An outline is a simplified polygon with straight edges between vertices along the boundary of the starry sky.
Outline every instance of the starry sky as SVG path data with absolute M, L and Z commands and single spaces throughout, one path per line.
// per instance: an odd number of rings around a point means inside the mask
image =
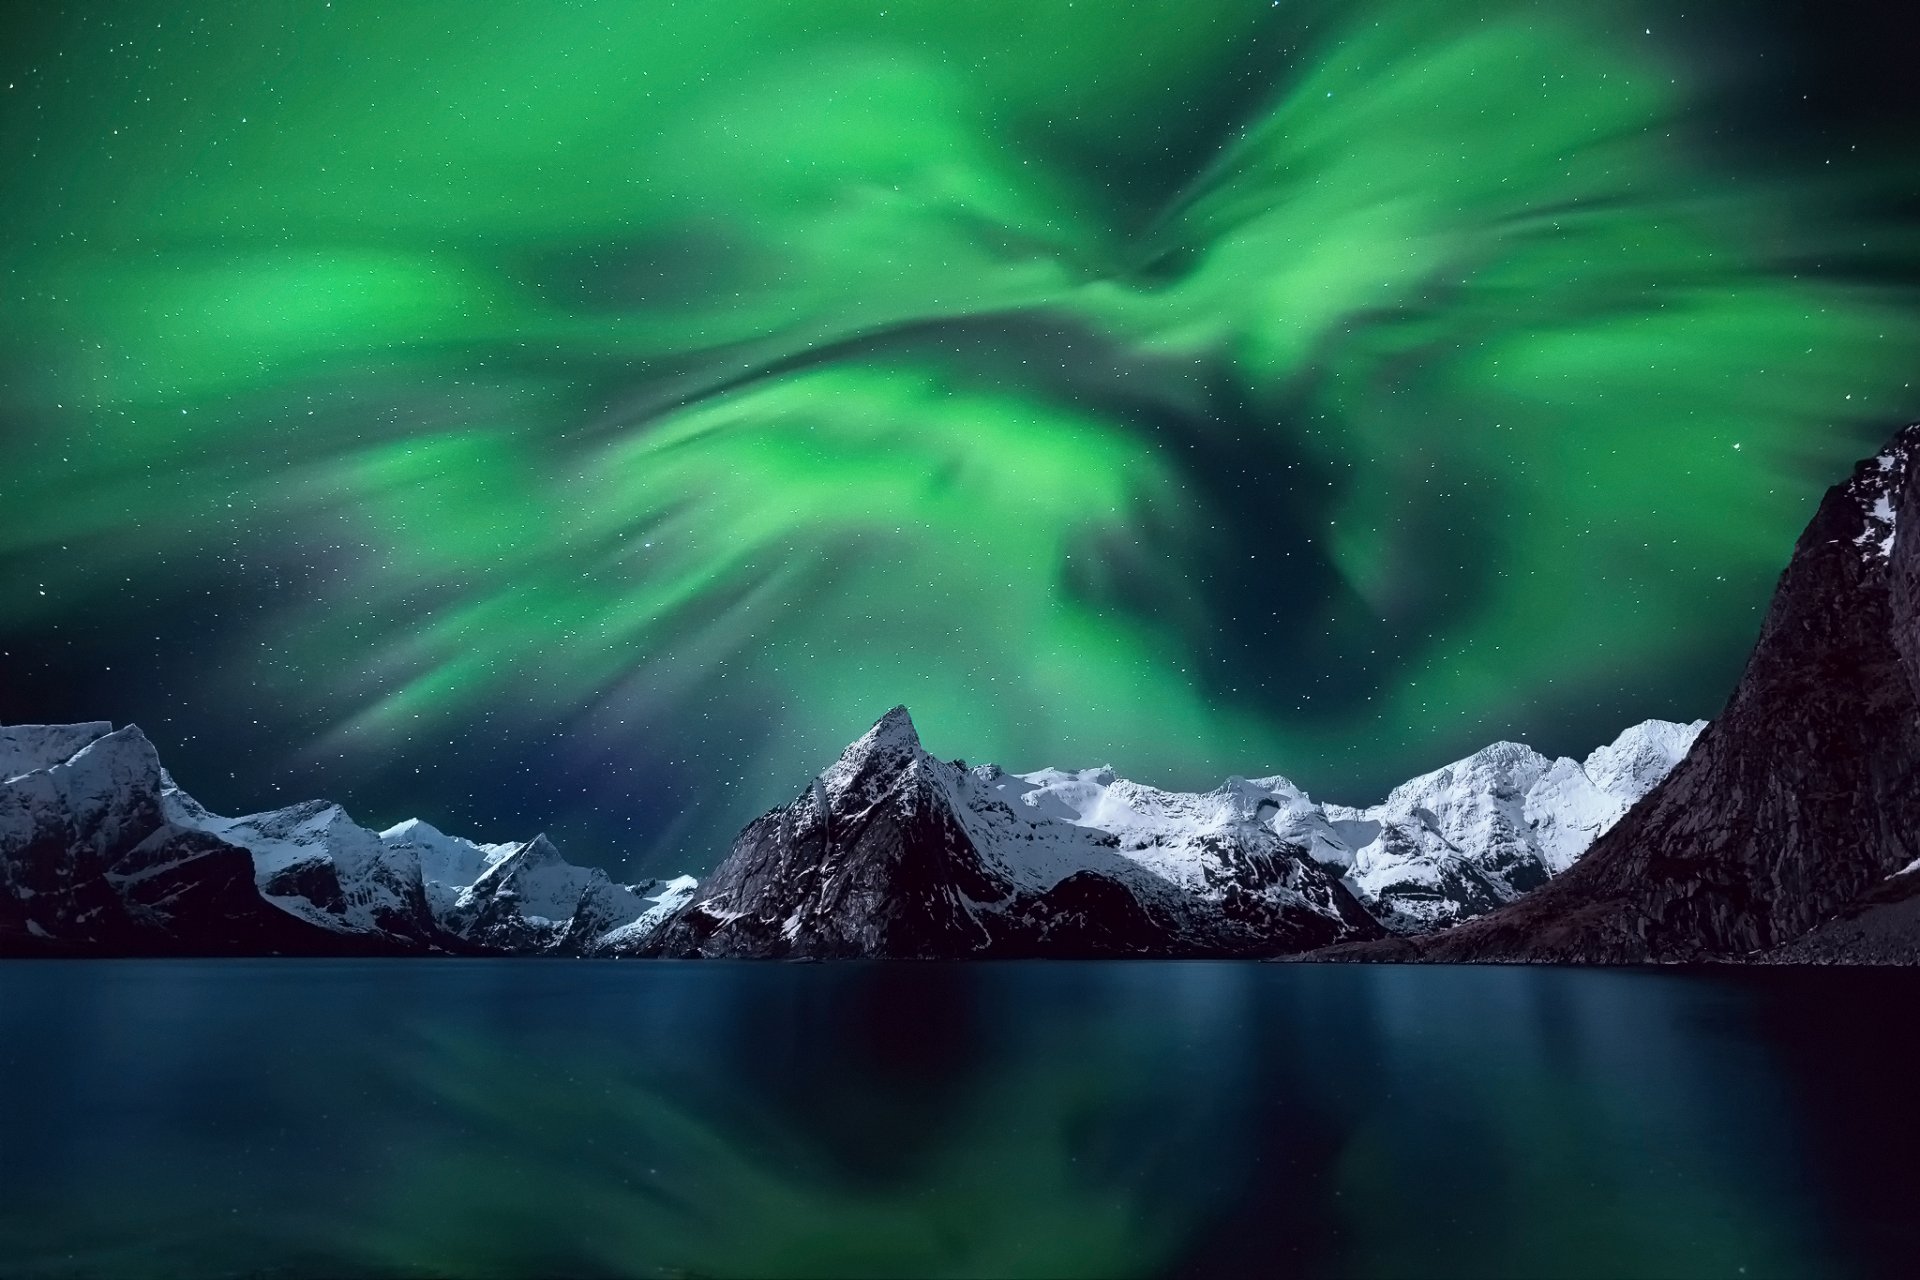
M 413 814 L 488 840 L 552 832 L 571 856 L 635 874 L 706 869 L 738 826 L 790 795 L 891 704 L 906 702 L 934 751 L 1018 768 L 1105 763 L 1162 785 L 1283 772 L 1325 798 L 1357 802 L 1500 736 L 1579 754 L 1640 718 L 1712 716 L 1732 685 L 1776 576 L 1821 490 L 1920 408 L 1920 46 L 1897 4 L 1143 0 L 408 4 L 335 2 L 20 7 L 0 55 L 0 719 L 138 721 L 188 790 L 228 813 L 325 794 L 376 826 Z

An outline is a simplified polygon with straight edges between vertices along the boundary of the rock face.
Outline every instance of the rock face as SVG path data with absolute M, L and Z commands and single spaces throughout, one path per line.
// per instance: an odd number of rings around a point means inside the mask
M 319 800 L 235 819 L 211 814 L 174 783 L 139 728 L 94 724 L 0 727 L 0 954 L 253 955 L 589 953 L 614 933 L 631 945 L 664 915 L 661 885 L 619 887 L 602 872 L 567 865 L 543 836 L 524 845 L 475 845 L 414 821 L 377 834 L 354 823 L 340 806 Z M 674 906 L 692 886 L 677 881 L 667 898 Z
M 1876 886 L 1848 906 L 1841 915 L 1789 943 L 1765 953 L 1759 960 L 1780 964 L 1920 965 L 1920 869 L 1912 868 Z
M 1825 496 L 1780 580 L 1753 653 L 1724 713 L 1707 728 L 1683 762 L 1568 872 L 1512 906 L 1406 949 L 1422 959 L 1617 962 L 1750 958 L 1804 938 L 1808 958 L 1845 959 L 1843 915 L 1871 924 L 1872 948 L 1884 955 L 1898 912 L 1881 887 L 1920 858 L 1920 532 L 1920 484 L 1915 481 L 1920 425 L 1904 431 Z
M 714 875 L 635 953 L 676 956 L 936 958 L 970 956 L 1267 956 L 1430 928 L 1503 904 L 1564 868 L 1682 754 L 1700 727 L 1647 722 L 1581 762 L 1547 759 L 1517 744 L 1500 744 L 1398 788 L 1385 804 L 1365 810 L 1317 805 L 1284 778 L 1234 779 L 1205 795 L 1168 792 L 1130 782 L 1105 769 L 1018 774 L 936 760 L 923 749 L 906 708 L 895 708 L 791 803 L 750 824 Z

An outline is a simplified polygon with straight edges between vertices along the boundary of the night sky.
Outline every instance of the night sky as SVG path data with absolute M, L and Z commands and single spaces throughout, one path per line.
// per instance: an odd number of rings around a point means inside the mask
M 404 4 L 337 2 L 20 7 L 0 48 L 0 719 L 139 722 L 187 789 L 226 813 L 328 795 L 376 827 L 414 814 L 486 840 L 552 832 L 570 856 L 632 873 L 706 869 L 736 827 L 790 795 L 891 704 L 906 702 L 935 752 L 1023 769 L 1108 763 L 1140 780 L 1205 788 L 1228 774 L 1284 773 L 1325 798 L 1355 802 L 1501 736 L 1580 754 L 1639 718 L 1712 716 L 1728 692 L 1792 542 L 1824 488 L 1920 408 L 1920 49 L 1899 4 L 1271 3 L 1267 0 Z

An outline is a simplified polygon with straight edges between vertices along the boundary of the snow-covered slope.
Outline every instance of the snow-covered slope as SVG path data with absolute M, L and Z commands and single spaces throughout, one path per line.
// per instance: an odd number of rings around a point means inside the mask
M 1238 782 L 1202 797 L 1137 787 L 1102 771 L 1011 776 L 991 765 L 971 770 L 926 754 L 905 708 L 894 708 L 791 803 L 751 824 L 711 878 L 641 951 L 671 955 L 942 958 L 971 956 L 1270 955 L 1380 934 L 1379 927 L 1329 871 L 1278 836 L 1272 826 L 1273 788 Z
M 92 725 L 14 726 L 0 731 L 6 776 L 0 780 L 0 954 L 62 951 L 92 954 L 247 954 L 312 951 L 328 936 L 267 903 L 254 887 L 252 862 L 247 852 L 204 831 L 172 822 L 163 799 L 165 776 L 152 745 L 138 729 Z
M 1164 791 L 1100 770 L 1015 772 L 950 764 L 925 753 L 905 708 L 894 708 L 789 805 L 748 826 L 726 860 L 650 947 L 681 956 L 974 956 L 978 954 L 1283 954 L 1389 930 L 1415 934 L 1495 909 L 1565 868 L 1683 755 L 1701 725 L 1643 722 L 1582 762 L 1554 759 L 1506 742 L 1410 781 L 1372 808 L 1323 807 L 1283 777 L 1234 778 L 1205 794 Z
M 388 847 L 377 834 L 356 824 L 338 804 L 316 800 L 236 819 L 210 814 L 176 785 L 169 785 L 162 795 L 169 818 L 180 826 L 201 830 L 250 851 L 259 890 L 271 903 L 320 927 L 344 933 L 383 935 L 399 942 L 435 948 L 442 942 L 442 931 L 426 898 L 419 860 L 403 847 Z
M 410 819 L 378 833 L 380 841 L 390 849 L 405 850 L 419 865 L 425 893 L 435 915 L 444 917 L 453 907 L 460 894 L 492 867 L 520 846 L 512 843 L 482 844 L 443 833 L 430 824 L 418 819 Z
M 96 724 L 0 727 L 0 949 L 33 949 L 37 943 L 125 953 L 184 951 L 418 952 L 591 951 L 614 930 L 631 941 L 662 916 L 658 884 L 622 887 L 597 870 L 573 867 L 542 837 L 523 845 L 485 845 L 450 836 L 417 819 L 378 833 L 357 825 L 339 805 L 317 800 L 233 819 L 211 813 L 175 784 L 138 728 Z
M 1326 805 L 1324 813 L 1335 837 L 1331 848 L 1316 847 L 1316 855 L 1342 863 L 1348 883 L 1381 921 L 1396 932 L 1425 932 L 1498 908 L 1564 871 L 1681 760 L 1706 724 L 1650 720 L 1632 727 L 1582 761 L 1548 758 L 1519 743 L 1501 742 L 1396 787 L 1382 804 L 1363 809 Z
M 172 781 L 139 729 L 97 724 L 0 728 L 0 934 L 127 951 L 176 949 L 841 955 L 1276 954 L 1392 932 L 1425 932 L 1494 909 L 1562 871 L 1675 765 L 1702 726 L 1646 721 L 1581 761 L 1554 759 L 1506 742 L 1408 782 L 1368 809 L 1317 804 L 1286 778 L 1234 779 L 1203 795 L 1156 789 L 1100 769 L 1020 774 L 941 761 L 925 752 L 905 708 L 895 708 L 791 804 L 751 825 L 709 885 L 686 878 L 628 886 L 567 862 L 544 836 L 519 844 L 476 844 L 414 819 L 375 833 L 326 800 L 234 818 L 212 814 Z
M 648 881 L 628 888 L 644 902 L 645 908 L 640 916 L 603 934 L 594 947 L 594 954 L 618 955 L 633 954 L 642 948 L 663 923 L 693 900 L 700 882 L 693 876 L 681 876 L 670 879 Z
M 1038 888 L 1087 865 L 1088 843 L 1110 847 L 1132 864 L 1184 889 L 1204 893 L 1224 872 L 1218 853 L 1222 840 L 1272 837 L 1332 869 L 1381 922 L 1396 931 L 1423 931 L 1491 910 L 1564 870 L 1682 758 L 1705 722 L 1686 725 L 1652 719 L 1629 729 L 1582 761 L 1550 759 L 1520 744 L 1502 742 L 1397 787 L 1382 804 L 1366 808 L 1316 804 L 1287 778 L 1233 779 L 1206 794 L 1167 792 L 1119 778 L 1109 769 L 1005 775 L 990 767 L 971 771 L 961 794 L 989 792 L 1023 820 L 1018 828 L 994 823 L 989 808 L 976 823 L 983 847 L 1022 882 Z
M 1904 901 L 1907 869 L 1920 855 L 1920 536 L 1920 423 L 1906 427 L 1823 496 L 1777 583 L 1752 652 L 1726 706 L 1678 765 L 1563 875 L 1511 906 L 1415 945 L 1364 954 L 1435 961 L 1629 963 L 1740 960 L 1781 948 L 1791 959 L 1878 961 L 1920 954 L 1902 935 L 1920 914 Z M 1642 741 L 1587 765 L 1596 780 L 1618 773 L 1643 778 L 1661 763 L 1662 744 Z
M 631 886 L 616 884 L 600 869 L 579 867 L 565 861 L 544 834 L 521 845 L 506 847 L 470 885 L 461 890 L 445 916 L 446 924 L 462 937 L 492 948 L 513 951 L 560 951 L 584 953 L 600 950 L 607 935 L 618 930 L 628 939 L 640 934 L 645 922 L 659 919 L 658 902 L 647 897 L 654 883 Z
M 1318 804 L 1285 777 L 1233 778 L 1206 794 L 1166 791 L 1119 778 L 1110 768 L 1011 774 L 991 765 L 969 769 L 926 754 L 903 707 L 893 709 L 792 803 L 752 824 L 694 900 L 655 939 L 651 949 L 685 955 L 1281 954 L 1379 931 L 1428 931 L 1492 909 L 1563 870 L 1681 757 L 1702 726 L 1646 721 L 1582 761 L 1548 759 L 1523 746 L 1504 742 L 1396 788 L 1384 803 L 1364 809 Z

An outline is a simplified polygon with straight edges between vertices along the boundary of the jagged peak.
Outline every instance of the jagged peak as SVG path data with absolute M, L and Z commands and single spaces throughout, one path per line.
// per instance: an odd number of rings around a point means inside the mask
M 819 776 L 818 781 L 828 792 L 838 791 L 855 776 L 877 764 L 909 767 L 926 756 L 908 709 L 903 705 L 897 705 L 880 718 L 867 732 L 847 747 L 835 764 Z
M 1661 778 L 1688 753 L 1708 722 L 1704 719 L 1686 723 L 1657 719 L 1648 719 L 1625 729 L 1611 742 L 1592 751 L 1581 764 L 1582 770 L 1595 785 L 1606 791 L 1631 794 L 1635 800 Z
M 1590 760 L 1605 753 L 1615 752 L 1643 743 L 1679 744 L 1690 745 L 1709 723 L 1705 718 L 1683 723 L 1654 717 L 1624 728 L 1613 741 L 1595 749 L 1589 756 Z
M 879 747 L 897 744 L 918 748 L 921 744 L 908 708 L 902 704 L 893 707 L 883 715 L 855 745 L 866 743 Z
M 333 801 L 317 798 L 300 801 L 275 809 L 244 815 L 231 820 L 235 825 L 282 837 L 297 837 L 300 832 L 323 833 L 336 828 L 356 826 L 343 806 Z
M 477 891 L 487 895 L 511 883 L 519 873 L 536 871 L 548 867 L 569 865 L 545 834 L 541 833 L 513 848 L 511 852 L 491 863 L 461 896 L 465 897 Z
M 137 725 L 129 724 L 87 742 L 63 761 L 55 762 L 74 768 L 83 768 L 103 760 L 118 760 L 130 757 L 137 761 L 142 771 L 152 773 L 156 790 L 161 769 L 156 748 Z
M 1906 482 L 1913 458 L 1920 450 L 1920 423 L 1902 429 L 1876 454 L 1860 463 L 1843 489 L 1858 508 L 1864 526 L 1853 540 L 1854 545 L 1875 559 L 1886 559 L 1891 555 L 1896 529 L 1896 518 L 1901 490 Z
M 1393 788 L 1378 809 L 1389 812 L 1399 811 L 1424 802 L 1437 791 L 1456 787 L 1492 775 L 1495 779 L 1512 784 L 1523 790 L 1553 766 L 1553 761 L 1526 744 L 1501 739 L 1439 768 L 1413 777 Z
M 500 864 L 504 867 L 509 863 L 519 866 L 539 865 L 564 861 L 558 850 L 545 833 L 539 833 L 521 845 Z

